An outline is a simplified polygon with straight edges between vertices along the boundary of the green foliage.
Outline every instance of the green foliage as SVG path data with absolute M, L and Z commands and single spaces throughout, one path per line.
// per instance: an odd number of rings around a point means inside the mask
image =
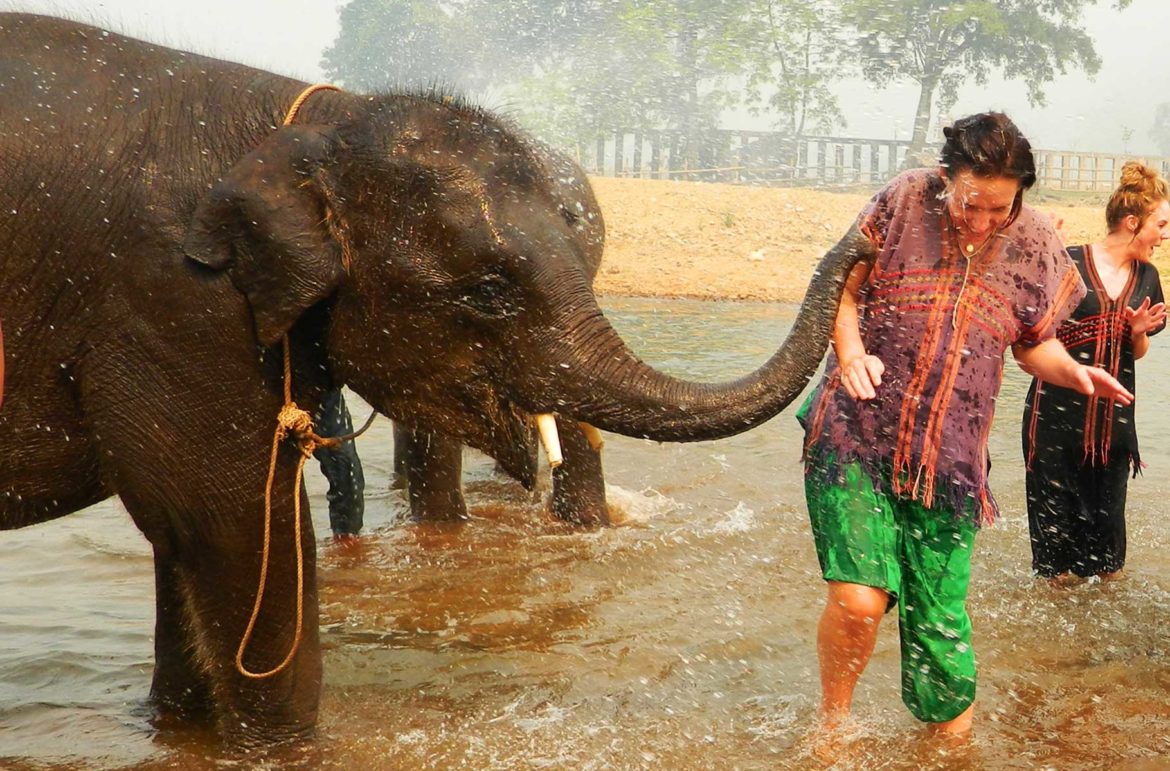
M 833 0 L 754 0 L 749 3 L 737 35 L 737 44 L 744 49 L 746 78 L 744 100 L 756 114 L 766 111 L 776 115 L 778 129 L 789 136 L 800 137 L 808 130 L 827 132 L 846 124 L 838 101 L 830 88 L 830 84 L 853 66 L 839 54 L 845 48 L 837 1 Z
M 1099 69 L 1100 61 L 1092 41 L 1081 25 L 1081 13 L 1095 0 L 841 0 L 842 18 L 857 32 L 854 51 L 865 77 L 880 88 L 895 80 L 909 79 L 920 84 L 920 95 L 912 144 L 922 147 L 936 93 L 942 110 L 954 104 L 959 86 L 970 81 L 985 86 L 993 69 L 1008 79 L 1024 80 L 1033 104 L 1044 104 L 1044 86 L 1057 75 L 1077 66 L 1092 75 Z
M 932 112 L 954 105 L 960 85 L 970 81 L 986 86 L 993 72 L 1026 82 L 1031 101 L 1043 104 L 1045 84 L 1073 67 L 1095 74 L 1100 63 L 1091 38 L 1082 27 L 1081 12 L 1095 0 L 353 0 L 342 9 L 341 34 L 322 62 L 330 77 L 350 87 L 365 90 L 440 85 L 501 101 L 529 128 L 553 143 L 570 147 L 611 129 L 679 131 L 689 139 L 716 125 L 725 108 L 744 105 L 758 114 L 774 115 L 780 131 L 790 136 L 829 131 L 845 122 L 831 86 L 837 78 L 856 70 L 879 88 L 899 79 L 917 82 L 921 88 L 913 141 L 921 148 Z
M 433 0 L 354 0 L 341 9 L 341 29 L 337 41 L 324 55 L 323 68 L 330 78 L 355 89 L 422 88 L 437 84 L 466 89 L 475 85 L 474 54 L 463 40 L 458 19 Z
M 634 130 L 677 129 L 689 135 L 716 125 L 720 111 L 731 101 L 726 81 L 737 72 L 739 56 L 730 43 L 728 10 L 739 3 L 708 0 L 612 0 L 590 15 L 589 24 L 575 26 L 568 37 L 553 35 L 546 55 L 530 73 L 510 81 L 503 91 L 515 103 L 526 125 L 538 125 L 550 116 L 557 122 L 556 134 L 571 133 L 585 139 L 604 129 L 622 128 Z
M 620 128 L 636 130 L 674 129 L 690 137 L 717 125 L 722 110 L 745 101 L 781 113 L 781 126 L 797 131 L 807 124 L 823 127 L 839 119 L 840 111 L 827 87 L 833 68 L 820 55 L 831 47 L 827 22 L 832 4 L 821 0 L 450 0 L 354 0 L 342 10 L 341 34 L 323 60 L 328 76 L 353 88 L 367 90 L 440 84 L 504 100 L 525 124 L 550 141 L 567 144 L 590 139 L 599 131 Z

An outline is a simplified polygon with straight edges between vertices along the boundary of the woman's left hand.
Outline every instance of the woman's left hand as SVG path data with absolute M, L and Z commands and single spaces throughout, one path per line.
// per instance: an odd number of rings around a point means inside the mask
M 1112 399 L 1123 405 L 1131 405 L 1134 400 L 1134 395 L 1106 370 L 1097 366 L 1078 365 L 1079 368 L 1074 375 L 1077 386 L 1076 390 L 1086 395 L 1106 399 Z
M 1166 323 L 1166 312 L 1165 303 L 1151 304 L 1150 298 L 1146 297 L 1138 308 L 1126 307 L 1124 311 L 1125 317 L 1130 326 L 1132 334 L 1135 337 L 1160 329 Z

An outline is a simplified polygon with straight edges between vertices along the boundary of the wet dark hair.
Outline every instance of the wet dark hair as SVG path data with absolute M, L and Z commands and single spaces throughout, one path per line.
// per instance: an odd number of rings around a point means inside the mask
M 997 112 L 986 112 L 963 117 L 943 129 L 945 141 L 940 154 L 940 163 L 949 179 L 966 169 L 978 177 L 1001 177 L 1015 179 L 1019 186 L 1008 222 L 1015 219 L 1022 205 L 1022 194 L 1036 182 L 1035 163 L 1030 143 L 1007 115 Z

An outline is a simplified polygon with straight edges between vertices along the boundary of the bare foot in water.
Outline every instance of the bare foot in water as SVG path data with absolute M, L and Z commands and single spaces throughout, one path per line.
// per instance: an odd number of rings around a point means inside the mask
M 819 724 L 808 731 L 802 741 L 804 754 L 827 767 L 833 766 L 847 757 L 852 733 L 849 724 L 849 711 L 825 712 L 821 711 Z
M 948 721 L 930 724 L 930 732 L 936 736 L 961 742 L 969 739 L 972 725 L 974 705 L 972 704 L 956 717 Z
M 810 730 L 805 736 L 802 742 L 803 746 L 802 754 L 811 759 L 814 763 L 826 768 L 833 766 L 842 760 L 847 743 L 839 729 L 830 729 L 822 725 Z
M 1050 586 L 1056 588 L 1065 588 L 1076 584 L 1081 581 L 1080 577 L 1070 572 L 1066 572 L 1050 577 L 1045 578 Z
M 330 551 L 335 554 L 348 557 L 357 557 L 363 555 L 367 546 L 367 540 L 355 534 L 341 533 L 335 533 L 332 537 L 330 545 Z

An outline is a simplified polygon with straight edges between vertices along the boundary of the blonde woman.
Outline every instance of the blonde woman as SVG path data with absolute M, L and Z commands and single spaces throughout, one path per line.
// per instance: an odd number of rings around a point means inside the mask
M 1123 568 L 1126 554 L 1125 508 L 1128 476 L 1141 468 L 1133 406 L 1102 396 L 1090 396 L 1034 379 L 1026 401 L 1023 430 L 1028 512 L 1034 571 L 1041 577 L 1063 580 L 1072 576 L 1112 578 Z M 1147 354 L 1150 337 L 1164 327 L 1166 315 L 1158 272 L 1150 261 L 1155 248 L 1170 236 L 1170 205 L 1166 180 L 1142 164 L 1131 161 L 1122 168 L 1121 180 L 1106 206 L 1107 234 L 1097 243 L 1068 247 L 1089 292 L 1056 334 L 1073 357 L 1083 364 L 1104 368 L 1133 393 L 1135 389 L 1135 360 Z

